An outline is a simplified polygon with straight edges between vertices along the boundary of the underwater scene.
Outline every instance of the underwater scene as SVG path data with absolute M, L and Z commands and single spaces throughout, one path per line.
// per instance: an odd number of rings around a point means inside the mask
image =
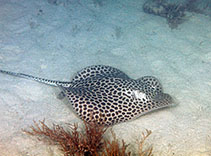
M 7 156 L 211 156 L 211 0 L 35 0 L 0 0 L 0 156 Z

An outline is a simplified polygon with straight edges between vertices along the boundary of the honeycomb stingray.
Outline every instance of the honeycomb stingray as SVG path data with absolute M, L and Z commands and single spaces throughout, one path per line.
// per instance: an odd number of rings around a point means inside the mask
M 115 68 L 109 66 L 99 65 L 93 65 L 85 68 L 77 73 L 70 82 L 57 81 L 45 79 L 21 73 L 17 73 L 8 71 L 0 70 L 0 72 L 14 76 L 25 78 L 33 80 L 50 85 L 56 86 L 61 89 L 63 94 L 68 100 L 69 105 L 71 105 L 73 109 L 79 117 L 87 122 L 93 121 L 100 124 L 111 125 L 118 123 L 127 121 L 138 117 L 144 114 L 160 108 L 166 107 L 172 105 L 173 101 L 172 97 L 170 95 L 163 93 L 161 84 L 155 77 L 149 76 L 145 76 L 135 80 L 130 78 L 123 72 Z

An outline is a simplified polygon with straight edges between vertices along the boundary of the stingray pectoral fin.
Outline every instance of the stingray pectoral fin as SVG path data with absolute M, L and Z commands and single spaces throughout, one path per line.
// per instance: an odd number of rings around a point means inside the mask
M 58 85 L 59 88 L 64 95 L 65 97 L 66 91 L 67 89 L 65 88 L 68 88 L 61 85 Z
M 65 98 L 65 94 L 62 90 L 57 96 L 57 98 L 61 100 Z
M 70 98 L 69 97 L 70 93 L 71 95 L 72 88 L 71 87 L 67 87 L 60 85 L 58 85 L 58 86 L 61 91 L 59 97 L 60 95 L 62 100 L 64 97 Z
M 153 96 L 153 101 L 155 108 L 161 108 L 175 105 L 175 102 L 174 98 L 173 98 L 168 94 L 164 93 L 161 93 L 157 94 L 154 98 Z
M 65 87 L 61 85 L 58 86 L 61 91 L 57 98 L 62 99 L 60 100 L 65 100 L 69 101 L 68 104 L 70 102 L 71 103 L 70 100 L 70 96 L 68 95 L 72 94 L 70 92 L 71 88 L 69 87 Z M 60 96 L 62 97 L 59 97 Z

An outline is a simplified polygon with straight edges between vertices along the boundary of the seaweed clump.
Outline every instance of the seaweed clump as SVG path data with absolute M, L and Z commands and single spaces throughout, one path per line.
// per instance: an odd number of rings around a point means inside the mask
M 23 130 L 25 132 L 30 135 L 37 136 L 39 136 L 39 140 L 47 140 L 56 145 L 59 145 L 61 150 L 63 151 L 65 156 L 82 156 L 97 155 L 97 152 L 101 149 L 102 149 L 103 144 L 102 139 L 103 139 L 103 135 L 105 132 L 107 128 L 101 125 L 96 126 L 96 124 L 94 123 L 89 123 L 89 124 L 84 122 L 85 129 L 85 133 L 78 130 L 78 125 L 76 124 L 72 125 L 68 125 L 68 128 L 66 129 L 59 125 L 53 124 L 53 128 L 49 128 L 44 122 L 45 121 L 39 121 L 39 123 L 35 122 L 34 121 L 34 126 L 31 126 L 31 131 Z
M 171 29 L 177 28 L 179 24 L 182 24 L 183 23 L 185 19 L 184 20 L 185 12 L 185 7 L 181 5 L 177 4 L 169 4 L 165 6 L 165 11 L 164 16 L 167 20 L 168 24 Z
M 57 124 L 53 124 L 52 128 L 48 127 L 43 119 L 43 121 L 35 122 L 34 121 L 34 125 L 30 127 L 30 130 L 23 130 L 23 132 L 33 136 L 37 136 L 39 140 L 43 141 L 47 141 L 51 144 L 58 145 L 63 152 L 65 156 L 130 156 L 132 152 L 127 152 L 127 147 L 130 146 L 125 144 L 124 139 L 121 146 L 119 142 L 116 137 L 115 133 L 112 130 L 111 132 L 113 140 L 109 140 L 104 137 L 104 133 L 107 131 L 107 127 L 98 124 L 93 122 L 87 123 L 84 120 L 84 130 L 80 131 L 77 124 L 72 125 L 68 125 L 67 129 Z M 139 143 L 139 147 L 138 156 L 152 156 L 152 146 L 144 151 L 143 146 L 145 140 L 152 132 L 146 129 L 147 134 L 142 133 L 143 137 Z
M 143 151 L 144 147 L 143 148 L 145 140 L 149 137 L 149 135 L 153 132 L 149 130 L 146 130 L 146 134 L 142 132 L 142 138 L 139 142 L 139 153 L 138 151 L 139 155 L 140 156 L 153 156 L 152 152 L 153 148 L 154 147 L 148 147 L 148 148 L 144 150 Z
M 148 2 L 147 0 L 145 4 L 144 2 L 143 8 L 144 12 L 151 14 L 157 15 L 162 17 L 166 18 L 168 24 L 171 29 L 177 28 L 179 24 L 183 23 L 184 21 L 184 19 L 186 8 L 184 5 L 180 4 L 168 3 L 167 1 L 163 0 L 149 0 Z
M 122 140 L 122 145 L 120 148 L 119 142 L 116 137 L 115 133 L 112 131 L 111 131 L 113 139 L 112 141 L 108 140 L 104 141 L 104 150 L 102 154 L 102 156 L 130 156 L 131 154 L 131 152 L 126 152 L 126 149 L 128 145 L 125 144 L 124 140 Z
M 177 28 L 179 24 L 181 24 L 187 19 L 185 13 L 186 11 L 198 13 L 206 13 L 210 14 L 211 3 L 207 1 L 193 0 L 189 0 L 177 2 L 172 1 L 168 0 L 147 0 L 143 5 L 143 9 L 145 13 L 147 13 L 157 15 L 166 18 L 168 24 L 171 29 L 173 29 Z

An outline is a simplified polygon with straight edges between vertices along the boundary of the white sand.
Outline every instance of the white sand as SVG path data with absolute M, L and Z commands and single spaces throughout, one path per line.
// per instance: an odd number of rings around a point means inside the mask
M 148 114 L 130 122 L 123 123 L 113 126 L 118 138 L 124 138 L 127 143 L 132 143 L 127 150 L 135 150 L 137 141 L 141 136 L 141 132 L 147 129 L 154 131 L 146 142 L 154 146 L 153 152 L 155 156 L 211 156 L 211 150 L 211 35 L 211 24 L 210 17 L 204 15 L 189 13 L 188 19 L 175 30 L 171 30 L 163 18 L 143 13 L 142 8 L 143 1 L 137 0 L 114 1 L 108 0 L 61 0 L 59 5 L 50 4 L 45 0 L 0 0 L 0 69 L 21 72 L 50 79 L 67 80 L 77 71 L 89 65 L 98 64 L 110 65 L 119 68 L 133 78 L 137 78 L 146 75 L 153 75 L 160 79 L 165 91 L 177 99 L 179 105 L 175 107 L 164 109 Z M 38 141 L 34 138 L 25 135 L 21 132 L 21 128 L 26 128 L 33 124 L 33 120 L 41 120 L 45 118 L 47 123 L 82 122 L 64 103 L 56 98 L 60 89 L 27 80 L 0 74 L 0 156 L 34 156 L 61 155 L 56 148 Z

